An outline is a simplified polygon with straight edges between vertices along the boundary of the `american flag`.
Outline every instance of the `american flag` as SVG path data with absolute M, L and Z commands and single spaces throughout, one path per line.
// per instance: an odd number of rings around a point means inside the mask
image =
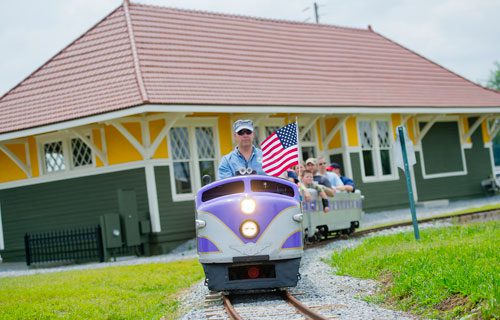
M 279 129 L 264 140 L 261 144 L 261 148 L 263 152 L 262 166 L 265 173 L 274 176 L 280 176 L 284 171 L 293 166 L 298 164 L 297 123 L 292 123 Z

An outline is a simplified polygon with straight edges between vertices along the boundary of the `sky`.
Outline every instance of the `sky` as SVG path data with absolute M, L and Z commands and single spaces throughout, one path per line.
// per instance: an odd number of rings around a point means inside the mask
M 500 24 L 497 19 L 500 12 L 500 0 L 318 0 L 320 19 L 320 23 L 350 27 L 365 28 L 369 25 L 377 32 L 454 72 L 476 83 L 485 84 L 494 68 L 494 61 L 500 62 Z M 121 4 L 123 0 L 21 0 L 15 1 L 1 0 L 0 5 L 0 97 L 7 92 Z M 314 22 L 313 1 L 303 0 L 131 0 L 133 2 L 187 9 L 191 9 L 285 20 Z

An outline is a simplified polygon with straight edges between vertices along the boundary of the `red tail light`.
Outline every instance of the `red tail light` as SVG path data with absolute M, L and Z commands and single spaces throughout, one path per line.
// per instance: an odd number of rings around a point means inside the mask
M 260 268 L 256 266 L 253 266 L 249 267 L 247 272 L 248 276 L 250 279 L 254 279 L 259 278 L 260 274 Z

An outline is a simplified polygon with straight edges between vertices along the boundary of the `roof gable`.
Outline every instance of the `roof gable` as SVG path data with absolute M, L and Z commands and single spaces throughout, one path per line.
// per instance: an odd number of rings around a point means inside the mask
M 500 107 L 500 94 L 483 88 L 408 50 L 375 32 L 369 30 L 271 20 L 125 3 L 55 56 L 0 99 L 0 133 L 15 131 L 118 110 L 147 103 L 162 104 L 282 106 L 369 107 Z

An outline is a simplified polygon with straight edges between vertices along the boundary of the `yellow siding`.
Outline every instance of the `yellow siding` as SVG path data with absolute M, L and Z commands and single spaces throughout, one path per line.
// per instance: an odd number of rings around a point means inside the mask
M 391 115 L 393 134 L 394 138 L 396 137 L 397 133 L 397 127 L 401 125 L 401 115 L 399 114 L 393 114 Z
M 488 121 L 484 120 L 481 125 L 483 141 L 483 143 L 487 143 L 491 142 L 491 138 L 489 134 L 488 133 L 488 129 L 487 122 Z
M 341 133 L 340 135 L 341 130 L 339 130 L 334 136 L 330 142 L 329 140 L 328 147 L 329 149 L 338 148 L 342 147 L 341 140 Z M 331 130 L 336 126 L 339 121 L 339 119 L 335 118 L 328 118 L 326 119 L 325 120 L 325 130 L 326 128 L 325 134 L 328 135 Z
M 461 120 L 463 125 L 464 133 L 467 133 L 469 131 L 469 127 L 468 118 L 466 117 L 461 117 Z M 467 143 L 471 143 L 471 139 L 470 137 L 464 142 Z M 460 134 L 462 134 L 461 132 Z
M 317 138 L 319 150 L 323 150 L 322 138 L 320 125 L 319 121 L 316 121 L 316 125 L 315 126 L 316 130 L 316 134 L 318 138 L 318 140 Z
M 2 151 L 0 151 L 0 166 L 1 170 L 0 179 L 0 183 L 5 182 L 23 179 L 27 178 L 26 174 Z M 6 148 L 16 155 L 23 163 L 26 163 L 26 157 L 25 148 L 24 144 L 16 144 L 14 145 L 7 145 Z
M 232 151 L 233 147 L 232 146 L 232 125 L 230 119 L 228 115 L 220 115 L 218 118 L 218 126 L 220 145 L 220 154 L 223 155 L 227 154 Z
M 117 130 L 111 126 L 106 126 L 105 131 L 106 140 L 108 155 L 108 160 L 110 165 L 143 160 L 140 154 L 130 142 Z M 141 143 L 141 132 L 140 125 L 135 123 L 129 123 L 124 125 L 125 128 Z
M 102 150 L 102 145 L 101 134 L 99 129 L 93 129 L 92 132 L 92 136 L 94 145 L 100 150 Z M 95 156 L 96 162 L 96 167 L 101 167 L 104 165 L 102 161 L 101 161 L 99 157 Z
M 348 146 L 352 147 L 356 147 L 359 146 L 359 140 L 358 136 L 356 118 L 354 117 L 350 117 L 346 122 L 347 137 L 348 142 Z
M 150 137 L 151 145 L 165 125 L 165 121 L 160 119 L 160 120 L 153 121 L 149 123 Z M 159 145 L 154 155 L 153 154 L 153 159 L 164 159 L 168 157 L 168 149 L 165 138 L 164 140 L 163 138 L 162 141 Z

